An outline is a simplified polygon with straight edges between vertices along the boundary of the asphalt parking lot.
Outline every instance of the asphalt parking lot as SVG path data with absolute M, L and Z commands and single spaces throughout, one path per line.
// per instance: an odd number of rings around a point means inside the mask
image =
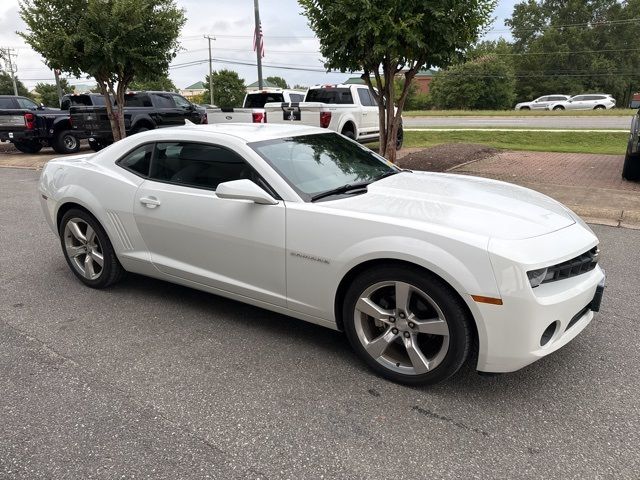
M 597 226 L 608 283 L 602 310 L 588 329 L 560 351 L 514 374 L 481 378 L 468 367 L 447 383 L 429 388 L 406 388 L 375 377 L 356 359 L 342 334 L 208 294 L 135 275 L 105 292 L 83 287 L 67 268 L 54 235 L 49 230 L 40 211 L 36 193 L 37 171 L 0 169 L 0 478 L 267 478 L 274 479 L 359 478 L 363 479 L 474 478 L 636 478 L 640 469 L 640 358 L 638 321 L 640 281 L 640 231 Z

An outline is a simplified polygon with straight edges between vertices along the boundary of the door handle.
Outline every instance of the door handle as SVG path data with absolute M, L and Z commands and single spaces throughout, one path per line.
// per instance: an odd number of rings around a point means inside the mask
M 160 200 L 159 200 L 155 197 L 142 197 L 141 199 L 140 197 L 140 202 L 149 208 L 155 208 L 161 204 Z

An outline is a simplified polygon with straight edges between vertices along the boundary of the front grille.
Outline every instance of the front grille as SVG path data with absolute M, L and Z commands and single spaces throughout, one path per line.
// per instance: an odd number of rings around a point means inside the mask
M 573 277 L 587 272 L 593 270 L 596 266 L 598 261 L 599 251 L 598 247 L 595 247 L 590 250 L 574 258 L 548 268 L 547 275 L 542 283 L 548 283 Z

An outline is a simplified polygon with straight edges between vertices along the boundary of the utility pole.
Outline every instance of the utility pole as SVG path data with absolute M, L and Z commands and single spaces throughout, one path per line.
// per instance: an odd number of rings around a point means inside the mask
M 260 22 L 259 7 L 258 0 L 254 0 L 255 27 L 256 51 L 257 57 L 258 79 L 258 88 L 261 90 L 263 87 L 262 64 L 262 54 L 263 48 L 262 41 L 262 30 Z
M 16 56 L 15 51 L 15 49 L 10 48 L 6 48 L 5 51 L 6 59 L 6 63 L 13 82 L 14 94 L 18 97 L 18 91 L 15 76 L 17 69 L 13 64 L 12 60 L 12 56 Z
M 63 94 L 62 89 L 60 82 L 59 76 L 60 74 L 60 70 L 56 69 L 54 69 L 54 73 L 57 90 L 58 95 L 59 99 L 59 105 L 61 105 L 62 98 Z
M 213 85 L 212 70 L 212 58 L 211 41 L 216 40 L 215 36 L 213 37 L 204 34 L 204 38 L 208 39 L 209 61 L 209 81 L 210 99 L 210 103 L 213 107 L 214 103 Z

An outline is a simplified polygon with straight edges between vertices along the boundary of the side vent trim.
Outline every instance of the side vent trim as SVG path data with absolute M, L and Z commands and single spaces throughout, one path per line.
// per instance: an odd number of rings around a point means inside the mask
M 115 230 L 122 245 L 125 250 L 133 250 L 133 246 L 131 241 L 127 234 L 123 224 L 120 218 L 116 212 L 108 210 L 106 213 L 110 220 Z

